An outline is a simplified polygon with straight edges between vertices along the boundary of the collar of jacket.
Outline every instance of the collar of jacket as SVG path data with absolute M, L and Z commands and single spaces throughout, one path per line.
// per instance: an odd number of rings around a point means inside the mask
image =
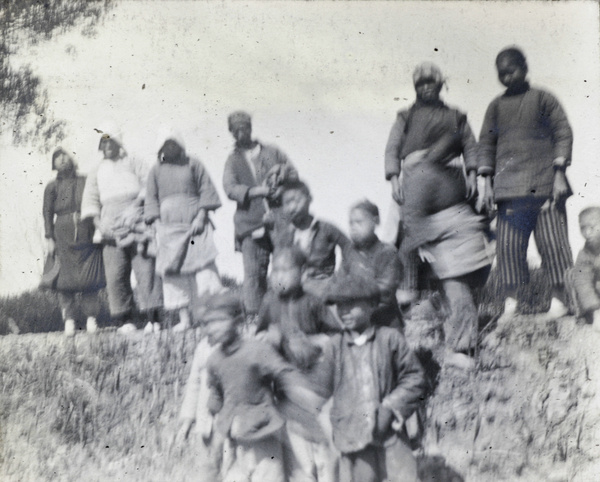
M 505 92 L 504 95 L 506 97 L 520 95 L 530 90 L 530 85 L 528 82 L 524 82 L 523 84 L 513 89 L 508 88 Z
M 372 324 L 363 332 L 357 337 L 353 337 L 351 333 L 349 331 L 347 341 L 348 345 L 357 345 L 356 341 L 355 343 L 355 338 L 357 338 L 365 336 L 366 337 L 365 344 L 367 340 L 368 341 L 372 341 L 375 336 L 375 328 Z
M 368 239 L 364 241 L 359 243 L 355 243 L 355 247 L 360 250 L 367 250 L 373 247 L 379 240 L 376 234 L 374 232 Z
M 76 171 L 73 167 L 69 169 L 61 172 L 57 172 L 57 179 L 66 179 L 76 177 Z

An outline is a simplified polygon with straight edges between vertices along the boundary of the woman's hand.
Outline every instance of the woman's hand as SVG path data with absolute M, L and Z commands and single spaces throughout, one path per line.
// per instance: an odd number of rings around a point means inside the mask
M 555 171 L 553 187 L 552 196 L 553 202 L 556 203 L 560 201 L 566 197 L 569 193 L 569 186 L 566 177 L 565 173 L 561 170 Z
M 207 210 L 201 209 L 193 221 L 191 226 L 192 230 L 192 235 L 197 235 L 201 234 L 204 230 L 208 219 L 206 211 Z
M 403 191 L 402 184 L 398 176 L 394 176 L 391 178 L 392 190 L 392 197 L 398 205 L 404 205 L 404 195 Z
M 477 174 L 475 170 L 468 171 L 466 182 L 466 197 L 468 201 L 472 200 L 477 194 Z
M 56 246 L 55 242 L 53 238 L 47 238 L 47 251 L 48 255 L 52 256 L 54 255 L 56 250 Z

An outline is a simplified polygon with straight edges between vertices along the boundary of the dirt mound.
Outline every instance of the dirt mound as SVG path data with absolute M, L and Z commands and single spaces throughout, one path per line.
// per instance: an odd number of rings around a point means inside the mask
M 442 368 L 432 382 L 435 388 L 427 403 L 423 453 L 420 459 L 420 474 L 423 481 L 506 480 L 595 480 L 584 475 L 594 473 L 594 455 L 597 451 L 597 434 L 593 429 L 600 421 L 600 412 L 594 408 L 598 377 L 590 373 L 589 361 L 600 336 L 592 332 L 590 326 L 578 325 L 573 317 L 545 323 L 542 316 L 518 316 L 503 328 L 486 329 L 481 343 L 477 371 L 465 372 L 451 368 Z M 431 350 L 433 361 L 443 365 L 443 351 L 440 344 L 441 320 L 428 305 L 420 309 L 407 324 L 407 339 L 417 350 Z

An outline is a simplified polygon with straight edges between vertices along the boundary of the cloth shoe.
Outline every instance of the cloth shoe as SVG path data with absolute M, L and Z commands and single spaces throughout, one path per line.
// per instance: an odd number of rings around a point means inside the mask
M 95 317 L 88 317 L 86 323 L 86 331 L 91 334 L 93 334 L 97 332 L 98 328 L 97 322 Z
M 553 297 L 551 301 L 550 307 L 548 311 L 542 315 L 545 321 L 551 321 L 556 320 L 565 316 L 568 314 L 568 308 L 558 299 Z
M 68 319 L 65 321 L 64 330 L 65 336 L 69 337 L 73 337 L 75 334 L 76 329 L 75 322 L 73 319 Z
M 130 334 L 135 332 L 136 330 L 137 332 L 137 328 L 134 323 L 129 322 L 124 324 L 124 325 L 117 329 L 117 333 L 124 335 Z
M 187 322 L 180 322 L 174 326 L 172 330 L 174 331 L 172 332 L 180 333 L 185 331 L 190 328 L 190 324 Z
M 513 319 L 516 314 L 517 308 L 518 303 L 516 299 L 511 297 L 507 297 L 505 301 L 504 308 L 503 312 L 497 321 L 497 326 L 502 326 L 506 325 L 509 321 Z

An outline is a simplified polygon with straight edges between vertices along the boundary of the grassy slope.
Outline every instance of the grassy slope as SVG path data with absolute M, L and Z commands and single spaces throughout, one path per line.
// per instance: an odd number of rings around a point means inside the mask
M 200 456 L 193 443 L 183 451 L 171 444 L 176 431 L 176 420 L 199 332 L 188 332 L 186 337 L 163 331 L 159 336 L 123 338 L 108 330 L 92 338 L 84 334 L 66 341 L 59 333 L 15 335 L 0 337 L 0 480 L 18 481 L 61 480 L 71 481 L 88 480 L 204 480 Z M 433 383 L 435 390 L 428 400 L 421 473 L 423 480 L 552 480 L 591 480 L 589 474 L 598 473 L 592 462 L 598 440 L 594 427 L 600 426 L 594 394 L 600 373 L 589 366 L 597 340 L 587 326 L 576 326 L 573 319 L 541 324 L 538 317 L 525 315 L 503 330 L 485 330 L 481 346 L 479 370 L 471 376 L 444 369 Z M 407 324 L 407 339 L 420 352 L 432 354 L 429 366 L 434 368 L 442 361 L 441 318 L 425 301 Z M 498 309 L 489 292 L 483 296 L 482 317 L 485 321 Z M 544 289 L 539 277 L 524 298 L 535 301 Z M 540 308 L 530 301 L 523 311 Z M 46 311 L 53 304 L 46 299 Z

